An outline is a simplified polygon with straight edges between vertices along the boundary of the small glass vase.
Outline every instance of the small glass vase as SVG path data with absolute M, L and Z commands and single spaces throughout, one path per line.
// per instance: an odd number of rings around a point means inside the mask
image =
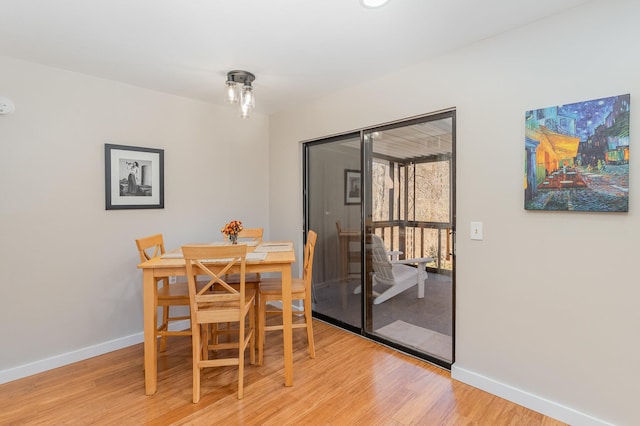
M 237 234 L 229 234 L 229 240 L 230 240 L 232 245 L 236 245 L 237 243 L 238 238 Z

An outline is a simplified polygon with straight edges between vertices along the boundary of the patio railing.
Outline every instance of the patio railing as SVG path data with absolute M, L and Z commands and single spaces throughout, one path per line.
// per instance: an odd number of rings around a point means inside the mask
M 404 252 L 400 259 L 426 257 L 433 257 L 435 261 L 427 265 L 428 268 L 439 273 L 451 273 L 453 264 L 452 257 L 452 230 L 451 223 L 383 221 L 375 221 L 373 225 L 373 232 L 383 238 L 388 249 Z

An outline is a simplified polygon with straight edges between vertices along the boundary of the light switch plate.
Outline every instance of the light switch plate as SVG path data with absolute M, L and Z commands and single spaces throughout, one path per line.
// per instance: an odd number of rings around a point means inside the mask
M 483 226 L 482 222 L 471 222 L 471 233 L 470 238 L 473 240 L 483 240 Z

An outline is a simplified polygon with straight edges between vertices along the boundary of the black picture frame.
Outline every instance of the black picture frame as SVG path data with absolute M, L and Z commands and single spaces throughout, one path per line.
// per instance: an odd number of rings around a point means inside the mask
M 362 192 L 361 171 L 355 170 L 345 169 L 344 174 L 344 191 L 345 205 L 353 205 L 361 203 L 361 190 Z
M 105 194 L 106 210 L 141 209 L 164 209 L 164 150 L 151 148 L 111 144 L 105 144 Z

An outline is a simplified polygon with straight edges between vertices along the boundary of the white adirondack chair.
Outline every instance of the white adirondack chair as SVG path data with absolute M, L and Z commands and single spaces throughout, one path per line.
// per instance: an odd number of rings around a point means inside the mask
M 428 277 L 426 270 L 426 265 L 434 260 L 433 258 L 427 257 L 411 259 L 397 260 L 399 252 L 395 251 L 391 252 L 386 251 L 382 238 L 376 235 L 372 235 L 372 243 L 371 248 L 372 252 L 373 282 L 373 286 L 382 285 L 388 287 L 380 293 L 375 292 L 374 304 L 379 304 L 389 299 L 414 286 L 418 285 L 418 298 L 424 298 L 424 282 Z M 358 287 L 354 293 L 359 293 L 361 289 Z M 417 267 L 408 266 L 416 263 Z

